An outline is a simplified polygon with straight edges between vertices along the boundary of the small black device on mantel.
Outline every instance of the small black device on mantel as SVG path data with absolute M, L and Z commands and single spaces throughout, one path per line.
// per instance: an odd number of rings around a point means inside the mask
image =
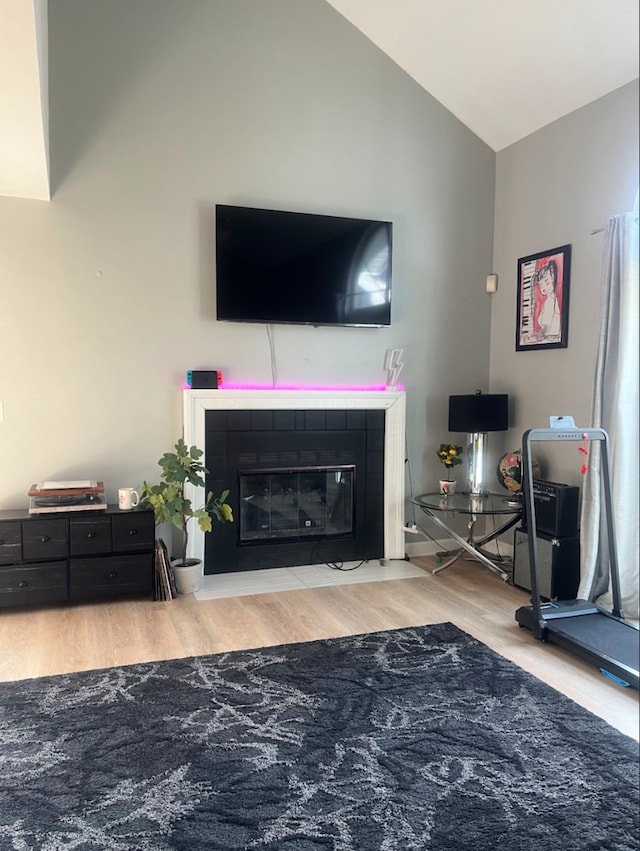
M 392 222 L 300 212 L 271 210 L 218 204 L 216 208 L 216 297 L 217 319 L 226 321 L 295 324 L 327 326 L 385 327 L 391 325 Z
M 221 382 L 222 376 L 221 372 L 217 370 L 188 370 L 186 378 L 186 383 L 190 389 L 217 389 Z

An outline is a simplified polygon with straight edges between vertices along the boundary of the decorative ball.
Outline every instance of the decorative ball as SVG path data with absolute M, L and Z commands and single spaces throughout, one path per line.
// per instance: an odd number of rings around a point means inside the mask
M 500 484 L 507 490 L 512 493 L 520 493 L 522 488 L 522 463 L 521 450 L 516 450 L 505 453 L 499 461 L 497 467 L 497 477 Z M 532 457 L 532 469 L 534 478 L 540 478 L 540 467 L 538 461 Z

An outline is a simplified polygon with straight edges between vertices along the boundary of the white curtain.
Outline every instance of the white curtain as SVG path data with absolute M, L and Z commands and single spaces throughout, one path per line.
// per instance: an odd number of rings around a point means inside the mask
M 639 520 L 639 419 L 638 414 L 639 358 L 638 325 L 639 321 L 638 216 L 637 212 L 611 217 L 605 230 L 602 279 L 601 322 L 594 388 L 592 426 L 605 429 L 609 437 L 610 463 L 616 550 L 620 572 L 622 604 L 625 617 L 635 621 L 640 617 L 639 596 L 638 530 Z M 612 603 L 610 591 L 605 519 L 602 498 L 598 445 L 592 444 L 584 483 L 581 516 L 581 579 L 578 598 L 597 601 L 611 611 Z

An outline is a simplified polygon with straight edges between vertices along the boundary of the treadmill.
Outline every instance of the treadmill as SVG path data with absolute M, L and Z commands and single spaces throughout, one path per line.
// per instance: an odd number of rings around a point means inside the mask
M 527 522 L 532 597 L 530 606 L 519 607 L 514 616 L 518 624 L 531 630 L 536 639 L 556 644 L 599 668 L 602 673 L 620 685 L 639 689 L 640 632 L 624 619 L 621 603 L 618 563 L 616 554 L 609 463 L 608 434 L 601 428 L 580 429 L 579 428 L 537 428 L 526 431 L 523 437 L 523 484 Z M 537 442 L 581 443 L 585 440 L 599 442 L 602 495 L 606 521 L 610 582 L 614 607 L 610 613 L 594 603 L 579 599 L 564 601 L 542 602 L 539 591 L 539 578 L 531 444 Z

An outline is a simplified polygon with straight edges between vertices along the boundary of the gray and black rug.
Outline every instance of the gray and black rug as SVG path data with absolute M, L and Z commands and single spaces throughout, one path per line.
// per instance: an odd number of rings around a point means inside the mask
M 163 849 L 282 849 L 286 851 L 457 851 L 461 849 L 525 851 L 593 851 L 638 849 L 638 744 L 451 625 L 443 624 L 359 636 L 0 684 L 0 849 L 156 851 Z

